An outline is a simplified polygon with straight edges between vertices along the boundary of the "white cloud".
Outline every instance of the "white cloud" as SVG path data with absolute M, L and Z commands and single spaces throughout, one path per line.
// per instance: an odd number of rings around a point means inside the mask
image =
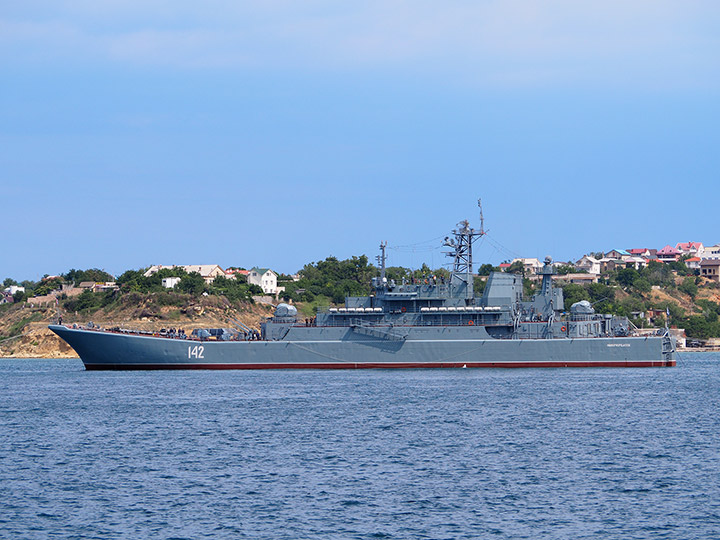
M 720 19 L 720 4 L 708 1 L 651 0 L 587 2 L 560 0 L 449 1 L 443 2 L 389 0 L 360 3 L 267 1 L 263 2 L 92 2 L 85 0 L 48 5 L 46 10 L 24 11 L 17 6 L 0 21 L 0 62 L 60 60 L 75 63 L 103 61 L 194 69 L 203 67 L 231 69 L 254 66 L 271 69 L 350 70 L 364 69 L 421 72 L 478 83 L 506 86 L 534 84 L 607 84 L 643 86 L 658 84 L 718 88 L 720 40 L 715 30 Z M 44 19 L 34 15 L 42 11 Z

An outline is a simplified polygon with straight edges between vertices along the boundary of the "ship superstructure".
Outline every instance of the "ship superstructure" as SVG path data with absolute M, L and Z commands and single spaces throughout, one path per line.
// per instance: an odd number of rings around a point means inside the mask
M 385 277 L 385 244 L 380 245 L 380 276 L 372 280 L 374 295 L 346 298 L 345 307 L 327 309 L 319 312 L 310 325 L 320 327 L 348 327 L 360 334 L 383 336 L 389 339 L 407 339 L 412 330 L 448 327 L 466 327 L 474 335 L 486 333 L 490 339 L 534 339 L 612 337 L 628 336 L 629 324 L 627 318 L 596 314 L 586 301 L 572 307 L 568 317 L 563 317 L 564 305 L 562 289 L 553 287 L 554 268 L 550 257 L 546 257 L 544 267 L 538 272 L 542 277 L 540 292 L 528 299 L 523 298 L 523 275 L 499 272 L 491 273 L 481 296 L 475 297 L 472 255 L 473 241 L 483 233 L 470 228 L 468 221 L 462 221 L 453 232 L 453 236 L 445 239 L 444 245 L 450 249 L 445 253 L 453 259 L 449 280 L 431 275 L 398 283 Z M 281 340 L 296 322 L 284 311 L 283 316 L 270 319 L 263 327 L 263 338 Z

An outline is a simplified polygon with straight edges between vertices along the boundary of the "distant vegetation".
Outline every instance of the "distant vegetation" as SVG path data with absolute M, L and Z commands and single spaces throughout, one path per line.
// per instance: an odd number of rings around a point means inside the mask
M 46 277 L 37 282 L 29 281 L 18 282 L 10 278 L 3 280 L 4 287 L 17 285 L 25 287 L 25 293 L 19 292 L 14 296 L 14 302 L 19 303 L 32 296 L 42 296 L 59 289 L 65 284 L 77 286 L 84 282 L 115 282 L 120 289 L 101 292 L 94 292 L 87 290 L 76 296 L 70 297 L 60 294 L 58 298 L 61 307 L 64 311 L 91 314 L 102 308 L 110 308 L 119 304 L 132 293 L 138 294 L 143 297 L 151 296 L 154 303 L 161 305 L 183 306 L 190 300 L 203 294 L 223 296 L 231 303 L 253 302 L 252 295 L 263 295 L 262 289 L 256 285 L 248 284 L 244 278 L 240 276 L 236 279 L 228 279 L 223 276 L 217 278 L 209 286 L 198 272 L 187 273 L 183 268 L 162 269 L 149 277 L 144 276 L 146 269 L 128 270 L 116 279 L 111 275 L 99 269 L 78 270 L 74 269 L 58 277 Z M 163 288 L 162 279 L 168 277 L 179 277 L 180 281 L 174 289 Z
M 334 257 L 329 257 L 323 261 L 315 263 L 306 264 L 299 273 L 301 277 L 299 281 L 286 281 L 281 283 L 285 288 L 284 299 L 299 302 L 306 302 L 318 305 L 327 305 L 331 302 L 340 304 L 348 295 L 365 295 L 370 293 L 370 279 L 378 274 L 377 269 L 368 263 L 368 256 L 362 255 L 341 261 Z
M 601 282 L 586 285 L 560 284 L 564 291 L 566 310 L 575 302 L 588 300 L 597 311 L 630 317 L 638 327 L 661 326 L 665 324 L 665 311 L 669 312 L 671 325 L 685 328 L 689 338 L 720 337 L 720 284 L 708 282 L 686 267 L 684 262 L 668 263 L 651 262 L 645 269 L 619 269 L 601 276 Z M 201 295 L 219 296 L 234 304 L 252 302 L 252 296 L 263 294 L 259 287 L 248 284 L 241 275 L 237 279 L 217 278 L 209 286 L 198 273 L 187 273 L 181 268 L 163 269 L 149 277 L 144 276 L 145 269 L 128 270 L 115 279 L 104 271 L 96 269 L 80 270 L 73 269 L 59 277 L 44 279 L 38 282 L 26 281 L 19 283 L 9 278 L 4 280 L 4 286 L 23 285 L 27 292 L 17 294 L 14 301 L 21 302 L 29 296 L 45 294 L 67 283 L 116 281 L 119 290 L 104 292 L 86 292 L 71 298 L 60 297 L 62 308 L 67 311 L 90 314 L 97 310 L 123 302 L 140 302 L 150 297 L 156 305 L 181 307 Z M 284 286 L 283 300 L 300 304 L 304 314 L 311 314 L 320 306 L 343 303 L 346 296 L 371 294 L 370 280 L 380 273 L 365 255 L 342 260 L 332 257 L 305 265 L 299 272 L 300 279 L 294 282 L 290 276 L 280 276 L 279 285 Z M 396 282 L 431 279 L 440 282 L 449 278 L 447 269 L 431 269 L 424 264 L 420 269 L 413 270 L 401 267 L 391 267 L 386 270 L 387 278 Z M 479 267 L 474 283 L 476 293 L 482 294 L 488 274 L 499 269 L 486 263 Z M 538 283 L 525 276 L 523 282 L 526 297 L 535 294 Z M 162 278 L 179 276 L 180 282 L 173 290 L 162 287 Z M 557 269 L 559 274 L 569 274 L 573 267 L 560 265 Z M 523 273 L 522 264 L 513 264 L 507 271 Z M 639 315 L 653 313 L 653 319 Z
M 685 328 L 687 337 L 698 338 L 720 337 L 720 323 L 718 319 L 720 307 L 717 302 L 700 296 L 716 297 L 720 284 L 706 280 L 687 268 L 684 262 L 664 263 L 650 262 L 648 266 L 639 270 L 631 268 L 619 269 L 603 275 L 601 283 L 585 285 L 569 284 L 563 286 L 566 308 L 579 300 L 587 300 L 594 304 L 596 311 L 625 316 L 629 318 L 639 327 L 664 326 L 666 311 L 670 314 L 670 325 Z M 651 320 L 637 316 L 651 311 L 657 313 Z M 663 299 L 658 299 L 659 294 L 653 294 L 653 289 L 662 294 Z

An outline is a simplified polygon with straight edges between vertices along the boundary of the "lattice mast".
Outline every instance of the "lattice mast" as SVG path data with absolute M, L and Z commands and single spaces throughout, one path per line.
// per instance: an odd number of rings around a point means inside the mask
M 467 299 L 473 299 L 473 274 L 472 245 L 476 239 L 486 234 L 482 209 L 481 200 L 478 198 L 478 206 L 480 210 L 480 217 L 481 225 L 479 231 L 470 227 L 468 220 L 464 220 L 457 224 L 457 229 L 452 230 L 454 238 L 446 237 L 443 243 L 444 246 L 452 249 L 444 254 L 453 258 L 450 284 L 451 288 L 451 294 L 457 296 L 463 296 Z

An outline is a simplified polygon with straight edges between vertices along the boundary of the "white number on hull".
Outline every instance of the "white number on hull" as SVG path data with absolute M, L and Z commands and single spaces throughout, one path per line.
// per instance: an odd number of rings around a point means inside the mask
M 204 348 L 203 346 L 199 346 L 195 345 L 197 346 L 188 346 L 188 358 L 204 359 Z

